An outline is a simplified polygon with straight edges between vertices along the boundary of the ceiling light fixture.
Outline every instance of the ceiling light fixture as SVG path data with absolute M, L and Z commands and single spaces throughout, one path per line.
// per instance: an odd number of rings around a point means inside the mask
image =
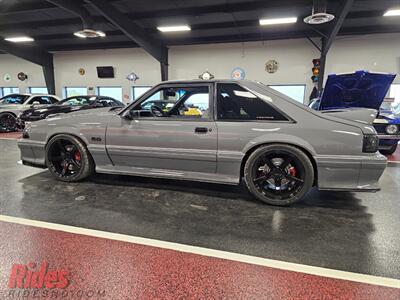
M 313 0 L 313 4 L 312 11 L 311 15 L 308 16 L 303 19 L 304 23 L 311 25 L 317 25 L 327 23 L 331 21 L 336 17 L 332 14 L 327 13 L 327 1 L 325 0 Z
M 30 42 L 34 41 L 34 39 L 30 37 L 26 36 L 21 36 L 17 37 L 13 37 L 5 38 L 4 40 L 11 42 L 19 43 L 20 42 Z
M 400 16 L 400 8 L 395 8 L 397 9 L 390 9 L 385 12 L 383 16 L 387 17 L 388 16 Z
M 191 30 L 190 26 L 186 25 L 180 25 L 178 26 L 165 26 L 157 27 L 158 30 L 162 32 L 174 32 L 185 31 L 189 31 Z
M 102 31 L 98 31 L 91 29 L 84 29 L 80 31 L 74 33 L 74 35 L 80 38 L 91 38 L 104 37 L 107 35 Z
M 266 19 L 261 19 L 259 20 L 259 24 L 264 26 L 265 25 L 270 25 L 285 24 L 296 23 L 297 21 L 297 17 L 287 17 L 289 18 L 284 18 Z

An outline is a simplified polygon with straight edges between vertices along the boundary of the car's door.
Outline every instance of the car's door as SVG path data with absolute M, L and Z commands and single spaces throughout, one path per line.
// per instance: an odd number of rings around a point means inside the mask
M 124 113 L 113 118 L 107 128 L 106 141 L 108 153 L 112 161 L 117 168 L 144 168 L 212 173 L 216 173 L 217 129 L 213 117 L 212 101 L 213 89 L 213 84 L 201 83 L 203 84 L 190 84 L 162 85 L 153 89 L 136 102 Z M 130 113 L 131 117 L 127 117 Z

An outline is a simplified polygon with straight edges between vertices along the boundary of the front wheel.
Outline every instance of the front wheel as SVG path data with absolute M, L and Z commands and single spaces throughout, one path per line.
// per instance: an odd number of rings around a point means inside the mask
M 389 149 L 385 149 L 379 150 L 380 153 L 384 155 L 392 155 L 397 149 L 397 145 L 399 144 L 395 143 L 397 144 L 393 144 Z
M 69 182 L 73 182 L 81 180 L 91 175 L 94 171 L 94 162 L 89 152 L 84 144 L 77 138 L 69 135 L 61 135 L 57 135 L 50 139 L 46 147 L 46 164 L 51 174 L 59 180 Z
M 250 193 L 258 199 L 264 202 L 272 205 L 285 206 L 292 204 L 301 200 L 312 187 L 314 179 L 314 171 L 312 163 L 308 157 L 304 152 L 293 146 L 277 144 L 270 144 L 272 145 L 261 146 L 252 153 L 247 160 L 244 169 L 244 176 L 246 185 Z
M 16 117 L 14 114 L 7 112 L 3 112 L 5 113 L 0 113 L 0 131 L 5 132 L 13 132 L 17 130 L 17 126 Z

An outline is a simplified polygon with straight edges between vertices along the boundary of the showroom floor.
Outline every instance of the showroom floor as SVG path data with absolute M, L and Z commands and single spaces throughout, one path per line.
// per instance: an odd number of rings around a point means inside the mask
M 0 248 L 5 255 L 0 258 L 1 281 L 7 280 L 12 263 L 27 263 L 29 259 L 46 260 L 51 265 L 63 265 L 75 273 L 88 272 L 92 274 L 87 282 L 74 278 L 75 288 L 82 284 L 95 290 L 104 289 L 109 299 L 133 294 L 147 298 L 154 298 L 159 292 L 174 298 L 201 295 L 197 298 L 278 298 L 289 297 L 322 298 L 317 295 L 330 295 L 337 298 L 375 298 L 379 294 L 385 299 L 399 298 L 400 286 L 400 206 L 399 195 L 400 165 L 394 162 L 390 163 L 381 180 L 382 190 L 376 194 L 325 192 L 312 191 L 304 202 L 291 207 L 281 208 L 265 205 L 254 200 L 245 192 L 244 188 L 210 184 L 110 175 L 98 175 L 81 183 L 68 184 L 56 181 L 47 171 L 18 165 L 19 153 L 14 135 L 2 136 L 0 143 L 0 181 L 2 185 L 0 235 L 3 241 Z M 336 269 L 341 274 L 356 274 L 361 280 L 348 281 L 345 276 L 331 276 L 322 270 Z M 370 281 L 364 281 L 361 274 L 380 276 Z M 1 284 L 0 293 L 10 293 Z M 391 160 L 396 160 L 400 155 L 396 154 Z M 186 249 L 184 245 L 197 246 Z

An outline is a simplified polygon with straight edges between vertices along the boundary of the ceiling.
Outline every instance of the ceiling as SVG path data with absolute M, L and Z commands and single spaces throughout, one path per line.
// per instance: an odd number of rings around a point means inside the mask
M 329 23 L 324 25 L 310 26 L 303 23 L 302 19 L 311 14 L 313 0 L 171 0 L 167 1 L 159 0 L 108 0 L 114 7 L 123 13 L 155 39 L 166 45 L 181 45 L 210 43 L 255 41 L 307 37 L 319 37 L 329 29 Z M 75 37 L 72 33 L 82 29 L 82 23 L 80 18 L 72 13 L 46 1 L 30 0 L 0 0 L 0 38 L 21 35 L 27 35 L 36 39 L 33 44 L 41 47 L 48 51 L 134 47 L 138 46 L 89 4 L 84 5 L 95 20 L 94 29 L 104 31 L 107 36 L 103 38 L 89 39 L 82 39 Z M 355 0 L 340 30 L 338 35 L 353 35 L 400 32 L 400 17 L 382 17 L 383 13 L 389 8 L 400 7 L 400 0 Z M 261 27 L 257 21 L 261 18 L 274 18 L 296 16 L 300 19 L 294 24 L 290 24 Z M 186 32 L 164 33 L 158 32 L 157 26 L 178 25 L 176 24 L 189 24 L 193 30 Z M 327 12 L 334 14 L 339 8 L 340 0 L 328 0 Z

